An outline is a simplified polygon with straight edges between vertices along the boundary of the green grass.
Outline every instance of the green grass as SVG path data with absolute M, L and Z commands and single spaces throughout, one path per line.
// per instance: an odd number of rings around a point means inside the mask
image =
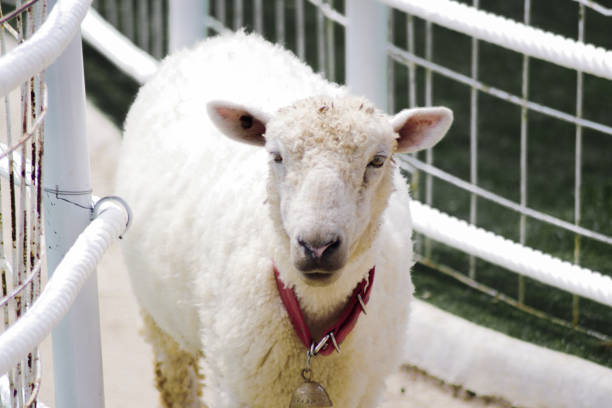
M 417 264 L 414 275 L 418 296 L 448 311 L 511 336 L 575 355 L 612 367 L 612 349 L 597 339 L 533 316 L 459 283 L 438 271 Z M 575 126 L 534 112 L 528 112 L 527 202 L 530 207 L 574 223 L 574 172 Z M 516 202 L 520 201 L 520 107 L 480 92 L 478 99 L 478 184 L 483 187 Z M 612 136 L 583 129 L 583 165 L 581 226 L 612 236 Z M 465 180 L 470 180 L 470 88 L 434 73 L 433 104 L 450 106 L 455 114 L 455 122 L 448 136 L 435 148 L 434 165 Z M 120 73 L 91 48 L 85 46 L 86 85 L 89 96 L 121 127 L 128 109 L 137 91 L 137 85 Z M 531 58 L 530 62 L 529 95 L 531 100 L 571 114 L 576 110 L 576 72 Z M 480 41 L 479 79 L 486 84 L 521 96 L 522 55 Z M 434 25 L 434 62 L 470 76 L 471 38 Z M 545 0 L 533 0 L 532 5 L 532 25 L 575 39 L 577 34 L 577 3 L 568 0 L 556 2 L 554 8 Z M 575 235 L 528 218 L 526 234 L 527 245 L 570 262 L 574 261 Z M 560 319 L 572 322 L 572 295 L 525 278 L 525 304 Z M 584 117 L 611 126 L 612 82 L 584 75 Z M 499 205 L 478 199 L 477 225 L 515 241 L 519 240 L 519 215 Z M 437 179 L 434 184 L 434 207 L 462 219 L 469 219 L 470 194 Z M 476 276 L 478 281 L 511 298 L 518 298 L 518 275 L 477 259 Z M 581 238 L 579 264 L 612 276 L 612 252 L 609 246 L 593 240 Z M 581 298 L 579 325 L 612 337 L 612 309 Z M 587 10 L 586 41 L 612 49 L 609 20 Z M 434 242 L 432 252 L 432 260 L 466 274 L 469 269 L 469 256 Z M 481 0 L 483 9 L 518 20 L 523 18 L 523 1 Z M 394 63 L 396 111 L 408 105 L 407 68 Z M 337 81 L 343 82 L 344 63 L 343 32 L 335 23 L 326 29 L 334 32 L 337 61 L 335 74 Z M 393 43 L 406 48 L 406 16 L 393 13 Z M 285 15 L 287 19 L 285 45 L 296 50 L 294 31 L 294 1 L 286 1 Z M 311 66 L 320 69 L 314 33 L 306 40 L 306 59 Z M 416 54 L 425 56 L 424 21 L 415 18 Z M 274 26 L 274 7 L 264 14 L 265 37 L 276 41 Z M 306 31 L 316 33 L 316 9 L 305 1 Z M 417 104 L 424 104 L 424 69 L 417 68 Z M 245 2 L 245 25 L 253 27 L 251 2 Z M 227 1 L 227 25 L 231 23 L 233 1 Z M 414 195 L 424 197 L 424 183 L 420 183 Z M 336 6 L 342 10 L 342 2 L 335 1 Z
M 605 366 L 612 367 L 612 353 L 609 346 L 592 337 L 551 323 L 547 321 L 530 315 L 471 288 L 463 285 L 458 285 L 454 279 L 442 275 L 437 271 L 418 264 L 413 271 L 413 278 L 416 288 L 416 296 L 444 310 L 467 318 L 477 324 L 488 327 L 516 338 L 559 351 L 583 357 Z

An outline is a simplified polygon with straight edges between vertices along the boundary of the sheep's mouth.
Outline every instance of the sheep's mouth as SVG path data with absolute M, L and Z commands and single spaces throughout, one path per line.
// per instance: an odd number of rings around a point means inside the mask
M 313 272 L 302 272 L 301 275 L 302 279 L 310 286 L 326 286 L 331 284 L 335 282 L 338 278 L 340 274 L 339 273 L 329 272 L 311 271 Z

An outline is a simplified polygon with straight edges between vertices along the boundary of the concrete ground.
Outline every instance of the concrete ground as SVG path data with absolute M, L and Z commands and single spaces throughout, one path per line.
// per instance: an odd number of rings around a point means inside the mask
M 115 243 L 105 255 L 98 268 L 99 295 L 106 407 L 159 407 L 153 381 L 152 350 L 138 333 L 142 325 L 138 307 L 132 294 L 127 274 L 118 245 Z M 417 408 L 437 407 L 451 408 L 506 407 L 502 402 L 479 397 L 455 387 L 446 385 L 413 368 L 404 368 L 390 377 L 387 382 L 387 388 L 382 408 Z M 120 131 L 92 105 L 88 103 L 87 116 L 88 132 L 94 194 L 102 196 L 112 193 L 114 171 L 120 143 Z M 53 408 L 53 393 L 52 362 L 49 338 L 42 346 L 44 375 L 40 401 Z

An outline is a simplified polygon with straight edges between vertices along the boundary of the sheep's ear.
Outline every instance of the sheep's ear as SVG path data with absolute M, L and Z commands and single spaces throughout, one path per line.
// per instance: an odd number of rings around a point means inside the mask
M 453 120 L 453 115 L 452 111 L 444 107 L 433 107 L 429 108 L 425 108 L 405 109 L 395 115 L 391 120 L 392 128 L 398 133 L 397 142 L 397 153 L 409 153 L 432 147 L 444 136 L 450 127 Z
M 227 136 L 237 141 L 259 146 L 263 146 L 265 143 L 264 135 L 266 131 L 266 124 L 269 118 L 267 114 L 239 105 L 227 102 L 219 101 L 212 101 L 207 104 L 208 114 L 213 123 Z

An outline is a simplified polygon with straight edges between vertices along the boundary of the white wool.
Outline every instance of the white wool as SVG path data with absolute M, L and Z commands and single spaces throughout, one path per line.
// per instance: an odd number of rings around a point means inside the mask
M 323 384 L 337 407 L 374 407 L 379 400 L 385 377 L 398 366 L 413 289 L 409 274 L 413 259 L 407 186 L 396 169 L 391 168 L 394 187 L 374 241 L 346 265 L 338 281 L 326 287 L 310 287 L 298 279 L 270 215 L 267 189 L 269 154 L 264 148 L 237 143 L 222 135 L 207 117 L 207 102 L 214 100 L 227 100 L 271 114 L 299 100 L 317 95 L 342 96 L 346 90 L 324 80 L 290 53 L 253 35 L 238 34 L 210 39 L 194 48 L 166 58 L 156 76 L 142 88 L 128 116 L 117 179 L 117 192 L 129 202 L 135 219 L 123 242 L 133 289 L 143 309 L 150 314 L 159 327 L 190 353 L 203 352 L 204 401 L 212 407 L 287 407 L 293 390 L 302 382 L 300 373 L 305 364 L 305 349 L 295 334 L 278 294 L 273 274 L 273 264 L 279 269 L 282 279 L 294 287 L 308 321 L 316 321 L 343 305 L 355 286 L 374 264 L 377 270 L 366 316 L 362 314 L 354 329 L 341 346 L 341 353 L 313 358 L 313 379 Z

